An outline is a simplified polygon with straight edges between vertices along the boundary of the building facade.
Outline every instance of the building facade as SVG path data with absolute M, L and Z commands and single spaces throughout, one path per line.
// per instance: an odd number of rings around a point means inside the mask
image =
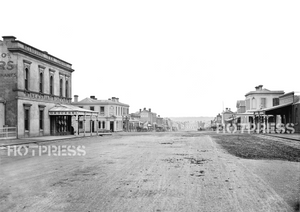
M 72 105 L 85 109 L 98 112 L 98 117 L 94 120 L 89 120 L 92 124 L 88 125 L 86 130 L 89 131 L 96 132 L 98 127 L 101 132 L 101 130 L 105 131 L 107 130 L 113 132 L 123 131 L 124 127 L 124 123 L 129 114 L 129 105 L 119 102 L 119 98 L 113 97 L 107 100 L 99 100 L 94 96 L 90 96 L 90 98 L 86 98 L 78 102 L 78 95 L 74 95 L 74 102 L 72 102 Z M 83 130 L 82 123 L 83 120 L 79 120 L 79 128 L 81 131 Z
M 1 126 L 5 125 L 12 127 L 17 127 L 17 134 L 19 138 L 23 137 L 40 136 L 53 134 L 68 133 L 70 129 L 71 115 L 61 115 L 57 114 L 53 115 L 49 115 L 49 109 L 53 108 L 57 104 L 70 104 L 72 91 L 71 89 L 73 68 L 71 64 L 62 60 L 43 51 L 17 40 L 12 36 L 3 36 L 0 42 L 0 95 L 1 99 L 0 106 L 0 112 L 4 106 L 4 121 L 2 120 Z
M 237 123 L 246 124 L 251 124 L 255 123 L 255 116 L 254 112 L 262 109 L 271 107 L 275 106 L 279 104 L 279 96 L 284 94 L 284 90 L 270 90 L 263 88 L 263 85 L 260 85 L 256 86 L 254 91 L 251 91 L 245 94 L 245 112 L 241 112 L 244 111 L 244 110 L 242 101 L 238 101 L 239 105 L 237 103 L 237 110 L 240 111 L 236 113 L 236 121 Z

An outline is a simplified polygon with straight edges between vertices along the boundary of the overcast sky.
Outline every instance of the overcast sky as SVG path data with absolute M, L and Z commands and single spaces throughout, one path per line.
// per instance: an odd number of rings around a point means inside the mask
M 74 70 L 72 77 L 73 81 L 72 95 L 79 94 L 79 100 L 94 95 L 99 99 L 107 99 L 114 96 L 120 98 L 120 101 L 130 105 L 130 112 L 134 112 L 141 108 L 149 108 L 163 117 L 186 116 L 214 116 L 222 111 L 223 105 L 236 111 L 236 101 L 245 99 L 245 94 L 261 84 L 269 90 L 300 91 L 300 1 L 266 1 L 262 0 L 256 1 L 175 1 L 141 1 L 95 1 L 64 1 L 60 0 L 44 1 L 16 0 L 1 2 L 1 36 L 13 35 L 19 40 L 71 63 Z

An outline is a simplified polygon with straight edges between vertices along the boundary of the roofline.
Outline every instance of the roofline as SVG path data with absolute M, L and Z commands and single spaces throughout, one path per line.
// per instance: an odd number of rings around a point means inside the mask
M 74 72 L 75 70 L 70 67 L 67 67 L 62 64 L 59 63 L 43 57 L 26 50 L 27 49 L 20 48 L 19 46 L 15 47 L 11 47 L 7 46 L 7 49 L 12 52 L 19 52 L 37 59 L 42 60 L 53 65 L 63 69 L 67 71 Z M 43 54 L 45 54 L 57 60 L 70 66 L 72 66 L 72 64 L 54 56 L 45 51 L 43 51 L 32 46 L 21 41 L 17 40 L 12 40 L 11 43 L 19 43 L 24 45 Z M 3 38 L 8 37 L 12 37 L 16 39 L 14 36 L 3 36 Z
M 280 97 L 282 97 L 293 94 L 294 96 L 294 91 L 290 92 L 289 92 L 279 96 Z
M 98 105 L 117 105 L 131 107 L 128 105 L 123 103 L 117 102 L 83 102 L 85 103 L 77 102 L 71 102 L 72 105 L 91 105 L 89 106 Z
M 284 94 L 284 91 L 251 91 L 247 93 L 246 92 L 245 97 L 246 97 L 251 94 L 280 94 L 280 93 Z

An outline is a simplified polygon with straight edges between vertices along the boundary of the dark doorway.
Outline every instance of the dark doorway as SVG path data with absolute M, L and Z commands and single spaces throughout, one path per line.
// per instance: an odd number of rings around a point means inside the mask
M 94 123 L 96 122 L 92 121 L 91 122 L 91 128 L 92 132 L 95 132 L 95 127 L 94 126 L 95 124 Z
M 114 132 L 114 121 L 110 121 L 110 131 L 113 132 Z

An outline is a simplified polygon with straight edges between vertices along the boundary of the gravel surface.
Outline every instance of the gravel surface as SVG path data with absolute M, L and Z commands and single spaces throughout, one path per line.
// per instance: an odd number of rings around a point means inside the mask
M 200 132 L 190 133 L 178 133 L 170 133 L 116 134 L 110 137 L 97 137 L 63 141 L 52 143 L 43 143 L 43 145 L 67 145 L 80 146 L 84 145 L 85 155 L 77 156 L 55 156 L 45 153 L 40 156 L 7 156 L 7 149 L 0 150 L 1 159 L 0 184 L 0 203 L 2 211 L 141 211 L 265 211 L 294 211 L 293 207 L 267 182 L 246 165 L 242 160 L 229 154 L 208 135 Z M 36 148 L 35 145 L 28 148 Z

